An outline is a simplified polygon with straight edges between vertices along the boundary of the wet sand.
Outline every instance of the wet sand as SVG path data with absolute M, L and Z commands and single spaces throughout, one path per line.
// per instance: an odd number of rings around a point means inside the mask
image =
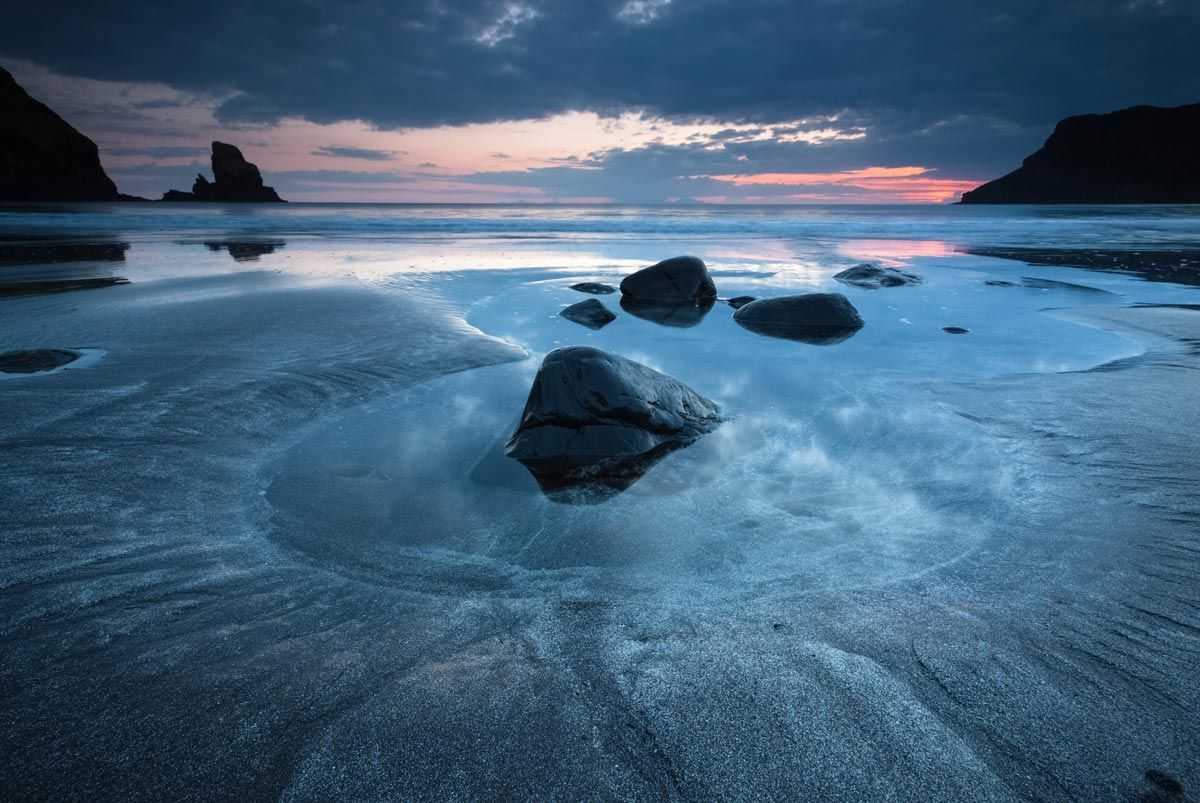
M 1114 307 L 1070 313 L 1137 338 L 1146 352 L 1094 370 L 927 384 L 923 417 L 976 433 L 979 458 L 1001 466 L 988 517 L 944 518 L 905 571 L 856 572 L 887 560 L 838 551 L 833 530 L 817 567 L 794 561 L 795 534 L 746 523 L 764 512 L 740 510 L 734 492 L 717 483 L 702 514 L 730 531 L 698 534 L 699 552 L 666 551 L 634 567 L 579 556 L 598 547 L 584 529 L 535 531 L 519 545 L 414 544 L 387 554 L 386 571 L 345 545 L 376 513 L 349 497 L 311 548 L 299 548 L 296 499 L 277 484 L 307 438 L 335 448 L 340 417 L 452 372 L 522 360 L 523 350 L 473 329 L 431 283 L 414 283 L 402 293 L 251 273 L 132 284 L 100 292 L 4 300 L 7 339 L 32 347 L 107 348 L 96 367 L 5 382 L 0 471 L 2 549 L 0 778 L 12 799 L 325 799 L 566 798 L 1131 801 L 1178 784 L 1200 790 L 1200 506 L 1193 488 L 1200 473 L 1200 313 L 1184 308 Z M 960 487 L 930 467 L 926 491 Z M 318 508 L 327 497 L 318 482 L 308 489 Z M 565 512 L 580 527 L 592 513 Z

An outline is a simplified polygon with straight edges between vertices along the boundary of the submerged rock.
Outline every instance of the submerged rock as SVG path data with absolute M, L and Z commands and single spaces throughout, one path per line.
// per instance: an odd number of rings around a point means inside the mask
M 582 282 L 570 286 L 570 289 L 585 293 L 596 295 L 604 295 L 611 294 L 616 292 L 616 288 L 608 284 L 592 282 Z
M 115 183 L 103 171 L 96 144 L 69 124 L 51 109 L 26 93 L 9 72 L 0 67 L 0 200 L 26 202 L 71 201 L 121 201 Z
M 168 201 L 251 202 L 283 202 L 274 189 L 265 185 L 258 167 L 245 159 L 238 148 L 230 144 L 214 141 L 212 145 L 211 165 L 214 177 L 213 183 L 202 175 L 198 175 L 190 193 L 170 189 L 161 200 Z
M 844 284 L 870 289 L 880 289 L 886 287 L 911 286 L 923 283 L 921 277 L 910 272 L 864 263 L 842 271 L 834 275 L 834 279 Z
M 736 310 L 756 300 L 756 297 L 746 296 L 738 296 L 726 300 L 727 304 Z
M 970 330 L 962 327 L 954 326 L 947 326 L 942 328 L 943 332 L 951 334 L 967 334 Z
M 820 345 L 829 345 L 843 341 L 854 335 L 864 324 L 857 310 L 843 295 L 835 293 L 813 293 L 800 295 L 757 300 L 737 310 L 733 319 L 745 328 L 758 334 Z
M 620 301 L 622 309 L 639 318 L 664 326 L 686 328 L 695 326 L 701 322 L 714 306 L 715 298 L 692 303 L 674 304 L 633 299 L 623 295 Z
M 631 274 L 621 282 L 620 288 L 623 295 L 633 301 L 674 305 L 695 304 L 714 301 L 717 295 L 715 285 L 703 261 L 693 256 L 680 256 L 665 260 Z
M 506 455 L 522 463 L 546 491 L 586 487 L 618 492 L 632 484 L 663 456 L 687 445 L 716 428 L 721 422 L 718 405 L 676 380 L 636 362 L 592 348 L 570 347 L 554 350 L 546 356 L 536 376 L 518 426 L 506 446 Z
M 75 361 L 81 356 L 78 352 L 65 349 L 36 349 L 4 352 L 0 354 L 0 372 L 27 374 L 52 370 Z
M 599 330 L 616 319 L 616 315 L 610 311 L 599 301 L 595 299 L 589 299 L 572 305 L 560 311 L 560 316 L 589 328 Z

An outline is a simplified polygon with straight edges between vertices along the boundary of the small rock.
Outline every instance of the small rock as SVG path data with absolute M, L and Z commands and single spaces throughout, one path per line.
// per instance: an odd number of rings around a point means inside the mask
M 967 334 L 970 330 L 962 327 L 954 326 L 945 326 L 942 330 L 947 333 L 954 334 Z
M 739 296 L 725 300 L 727 304 L 736 310 L 756 300 L 755 297 L 747 296 Z
M 986 280 L 985 284 L 989 286 L 1002 287 L 1016 287 L 1017 285 L 1011 281 L 1001 280 Z
M 701 302 L 715 300 L 717 294 L 715 285 L 703 261 L 693 256 L 681 256 L 665 260 L 638 271 L 625 278 L 620 285 L 621 292 L 631 300 L 672 304 L 695 304 Z
M 841 283 L 869 289 L 880 289 L 886 287 L 910 286 L 923 283 L 921 277 L 915 274 L 897 269 L 881 267 L 868 263 L 864 263 L 839 272 L 832 277 Z
M 570 289 L 585 293 L 596 295 L 606 295 L 616 292 L 616 288 L 607 284 L 591 282 L 582 282 L 570 286 Z
M 757 300 L 737 310 L 734 314 L 734 320 L 745 328 L 758 334 L 810 343 L 816 345 L 829 345 L 843 341 L 854 335 L 864 324 L 858 312 L 845 296 L 835 293 L 814 293 L 801 295 Z
M 589 299 L 572 305 L 560 311 L 560 316 L 589 328 L 596 330 L 603 328 L 617 317 L 599 301 L 595 299 Z

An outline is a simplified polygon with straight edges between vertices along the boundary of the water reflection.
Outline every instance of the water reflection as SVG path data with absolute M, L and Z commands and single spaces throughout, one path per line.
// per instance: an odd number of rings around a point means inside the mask
M 623 295 L 619 305 L 627 312 L 639 318 L 664 326 L 686 328 L 697 326 L 713 308 L 716 298 L 697 303 L 674 305 L 634 300 Z
M 224 250 L 237 262 L 256 261 L 262 256 L 272 254 L 278 249 L 282 249 L 287 243 L 283 240 L 221 240 L 217 241 L 205 241 L 204 244 L 210 251 L 217 252 Z

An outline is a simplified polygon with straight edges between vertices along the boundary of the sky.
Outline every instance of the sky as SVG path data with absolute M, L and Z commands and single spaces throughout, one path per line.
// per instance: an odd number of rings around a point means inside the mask
M 103 164 L 123 192 L 156 198 L 168 188 L 189 189 L 196 172 L 208 172 L 208 145 L 214 138 L 238 145 L 285 198 L 302 201 L 606 203 L 943 203 L 1018 166 L 1066 116 L 1145 104 L 1176 105 L 1200 101 L 1200 0 L 338 0 L 211 0 L 201 5 L 142 0 L 44 1 L 6 10 L 0 30 L 0 61 L 25 88 L 98 143 Z

